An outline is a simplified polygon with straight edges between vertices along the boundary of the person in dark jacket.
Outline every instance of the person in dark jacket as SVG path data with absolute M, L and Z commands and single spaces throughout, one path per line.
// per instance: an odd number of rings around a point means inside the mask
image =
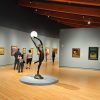
M 17 70 L 18 68 L 19 60 L 18 59 L 18 55 L 21 55 L 20 49 L 18 48 L 14 55 L 15 59 L 14 64 L 14 71 L 16 68 L 16 64 L 17 66 Z
M 53 49 L 52 54 L 52 60 L 54 64 L 55 58 L 55 51 Z

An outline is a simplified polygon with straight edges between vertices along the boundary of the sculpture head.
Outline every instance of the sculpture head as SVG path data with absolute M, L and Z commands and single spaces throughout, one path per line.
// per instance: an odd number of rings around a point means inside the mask
M 36 31 L 32 31 L 30 35 L 31 35 L 32 38 L 39 36 L 38 35 Z

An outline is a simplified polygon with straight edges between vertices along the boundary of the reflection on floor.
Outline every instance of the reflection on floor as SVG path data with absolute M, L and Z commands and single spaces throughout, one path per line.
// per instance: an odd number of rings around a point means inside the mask
M 19 78 L 24 75 L 32 74 L 36 74 L 37 70 L 37 63 L 36 65 L 32 64 L 31 69 L 25 69 L 24 67 L 24 72 L 22 73 L 18 73 L 17 70 L 13 70 L 13 65 L 4 66 L 0 66 L 0 100 L 100 100 L 100 71 L 94 70 L 77 69 L 69 68 L 64 68 L 66 67 L 60 68 L 58 67 L 59 65 L 57 61 L 53 65 L 51 61 L 49 61 L 46 63 L 44 62 L 41 67 L 40 72 L 42 74 L 50 75 L 59 78 L 59 82 L 55 84 L 51 85 L 41 86 L 35 86 L 24 84 L 19 81 Z

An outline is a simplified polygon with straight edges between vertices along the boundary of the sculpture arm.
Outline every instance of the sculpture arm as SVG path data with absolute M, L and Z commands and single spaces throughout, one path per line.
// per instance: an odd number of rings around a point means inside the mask
M 43 44 L 41 40 L 39 38 L 35 37 L 33 37 L 40 41 L 40 43 L 43 47 Z
M 36 44 L 33 40 L 31 36 L 32 43 L 33 42 L 37 49 L 38 49 L 38 48 Z

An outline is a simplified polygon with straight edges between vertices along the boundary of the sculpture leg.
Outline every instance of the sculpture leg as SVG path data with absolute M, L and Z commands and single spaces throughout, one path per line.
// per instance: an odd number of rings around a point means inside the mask
M 43 78 L 39 73 L 40 68 L 42 63 L 40 60 L 39 63 L 37 73 L 34 77 L 36 79 L 43 79 Z
M 39 62 L 40 61 L 36 61 L 36 62 L 33 63 L 35 64 Z
M 42 62 L 40 60 L 39 62 L 37 74 L 39 74 L 39 72 Z
M 14 64 L 14 71 L 16 69 L 16 65 L 18 65 L 17 62 L 18 62 L 16 58 Z
M 21 65 L 22 64 L 18 63 L 18 73 L 20 73 Z

